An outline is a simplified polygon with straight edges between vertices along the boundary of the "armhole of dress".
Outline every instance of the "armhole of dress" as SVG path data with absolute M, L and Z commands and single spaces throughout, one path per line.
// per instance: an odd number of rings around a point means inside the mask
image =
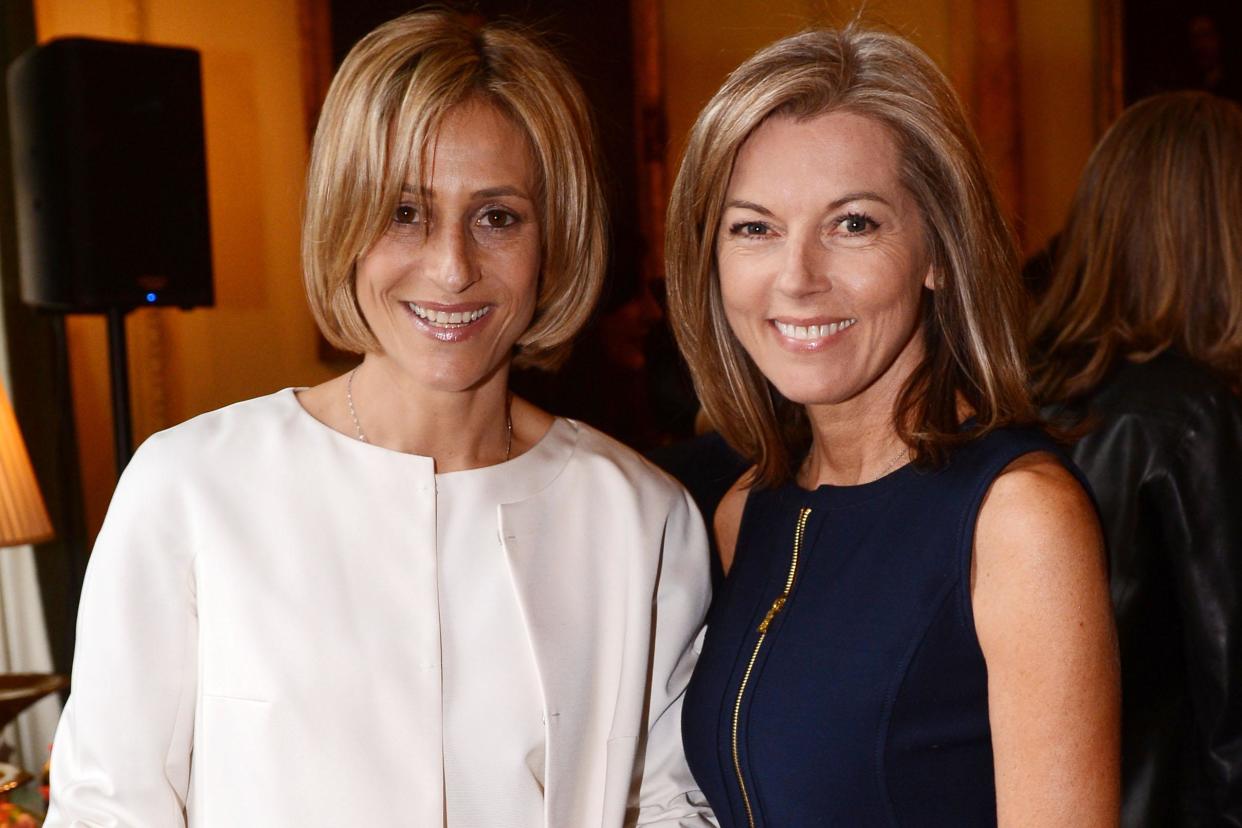
M 977 640 L 978 634 L 974 619 L 971 590 L 971 570 L 973 559 L 973 549 L 978 520 L 984 500 L 992 485 L 1005 468 L 1023 456 L 1041 452 L 1051 454 L 1091 493 L 1081 473 L 1058 447 L 1052 444 L 1041 445 L 1039 440 L 1024 438 L 1010 446 L 986 463 L 984 472 L 975 484 L 968 508 L 963 512 L 958 530 L 958 594 L 959 612 L 963 622 Z
M 747 495 L 739 521 L 734 545 L 733 556 L 729 568 L 730 573 L 739 562 L 739 552 L 748 536 L 749 527 L 754 521 L 752 514 L 752 507 L 755 503 L 754 498 L 757 493 L 763 493 L 753 488 L 747 491 Z M 713 521 L 712 532 L 715 533 L 714 518 L 713 514 Z M 728 573 L 725 573 L 725 580 L 728 580 Z

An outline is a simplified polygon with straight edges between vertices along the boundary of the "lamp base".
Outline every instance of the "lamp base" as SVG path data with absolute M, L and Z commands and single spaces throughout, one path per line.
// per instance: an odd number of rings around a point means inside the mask
M 0 762 L 0 797 L 31 781 L 33 776 L 19 767 L 8 763 Z

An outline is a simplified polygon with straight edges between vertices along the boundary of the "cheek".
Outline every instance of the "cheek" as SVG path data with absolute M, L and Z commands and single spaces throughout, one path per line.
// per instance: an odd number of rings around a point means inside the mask
M 536 307 L 541 283 L 542 267 L 542 258 L 537 245 L 532 247 L 523 245 L 494 258 L 492 265 L 497 274 L 503 274 L 503 279 L 517 309 L 516 315 L 528 323 Z
M 533 309 L 537 302 L 539 293 L 543 280 L 543 264 L 541 252 L 537 245 L 533 249 L 529 250 L 523 258 L 520 272 L 523 274 L 522 289 L 526 304 Z
M 376 302 L 377 284 L 376 268 L 373 262 L 366 260 L 361 260 L 355 268 L 354 293 L 364 311 Z
M 400 280 L 409 266 L 411 256 L 409 252 L 400 250 L 397 246 L 382 240 L 358 259 L 355 269 L 355 280 L 360 297 L 363 292 L 371 293 L 381 290 Z
M 723 266 L 718 265 L 716 278 L 722 303 L 731 326 L 737 329 L 747 315 L 761 314 L 767 302 L 762 301 L 764 289 L 761 279 L 747 268 L 744 262 L 734 257 L 722 262 Z
M 857 269 L 858 278 L 846 280 L 842 287 L 857 300 L 861 306 L 881 315 L 903 317 L 915 311 L 921 302 L 922 286 L 926 268 L 918 266 L 909 256 L 890 255 L 877 258 L 870 267 Z
M 743 288 L 745 284 L 744 280 L 726 277 L 718 277 L 718 286 L 725 319 L 729 327 L 749 352 L 750 348 L 748 343 L 749 319 L 745 309 L 757 307 L 756 303 L 744 294 Z

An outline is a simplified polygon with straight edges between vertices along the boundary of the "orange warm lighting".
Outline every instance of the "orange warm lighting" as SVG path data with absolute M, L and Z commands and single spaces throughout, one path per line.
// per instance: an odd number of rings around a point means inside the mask
M 0 388 L 0 547 L 42 542 L 52 538 L 53 530 L 33 472 L 31 462 L 7 395 Z

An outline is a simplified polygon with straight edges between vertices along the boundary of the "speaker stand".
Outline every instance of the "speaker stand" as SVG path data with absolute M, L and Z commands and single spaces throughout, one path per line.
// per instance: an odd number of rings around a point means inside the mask
M 132 435 L 125 321 L 128 310 L 114 307 L 107 312 L 109 366 L 110 371 L 116 465 L 118 479 L 132 456 Z

